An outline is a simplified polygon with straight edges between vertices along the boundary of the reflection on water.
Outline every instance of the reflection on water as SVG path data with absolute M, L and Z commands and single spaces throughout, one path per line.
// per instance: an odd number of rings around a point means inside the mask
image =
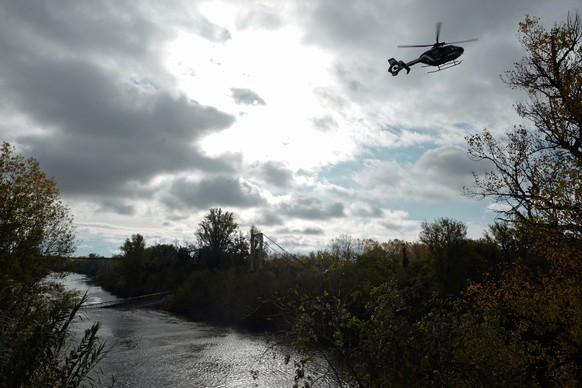
M 83 309 L 82 318 L 74 327 L 77 336 L 96 321 L 101 323 L 100 335 L 111 349 L 106 357 L 99 365 L 105 376 L 116 375 L 116 386 L 130 387 L 289 387 L 293 385 L 294 372 L 291 364 L 285 365 L 283 352 L 270 350 L 266 337 L 189 321 L 163 311 L 150 309 L 98 309 Z M 62 280 L 67 288 L 88 291 L 90 304 L 116 300 L 114 296 L 97 286 L 91 285 L 84 275 L 71 274 Z M 107 376 L 100 379 L 107 380 Z

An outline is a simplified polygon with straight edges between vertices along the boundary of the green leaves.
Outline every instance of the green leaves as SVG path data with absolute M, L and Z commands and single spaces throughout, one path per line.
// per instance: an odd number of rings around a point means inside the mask
M 56 183 L 42 172 L 37 161 L 13 154 L 14 148 L 7 143 L 2 144 L 0 160 L 0 387 L 78 387 L 103 354 L 103 346 L 97 337 L 98 325 L 93 325 L 75 349 L 67 350 L 70 327 L 81 305 L 87 298 L 64 292 L 60 286 L 43 280 L 50 272 L 59 268 L 59 256 L 68 255 L 74 251 L 74 227 L 67 207 L 63 205 Z
M 19 276 L 35 276 L 38 280 L 47 274 L 46 270 L 35 272 L 36 259 L 40 257 L 70 255 L 75 249 L 74 239 L 75 229 L 67 208 L 60 199 L 60 194 L 55 181 L 47 177 L 40 169 L 39 163 L 33 159 L 26 159 L 19 155 L 14 155 L 14 148 L 7 143 L 2 144 L 0 159 L 0 268 L 4 274 L 9 274 L 14 277 Z
M 81 306 L 86 300 L 86 296 L 79 298 L 74 294 L 61 292 L 55 285 L 48 283 L 38 283 L 26 286 L 3 277 L 0 280 L 0 387 L 79 387 L 104 354 L 104 345 L 97 336 L 99 325 L 95 324 L 88 330 L 77 346 L 69 349 L 68 341 L 71 325 Z

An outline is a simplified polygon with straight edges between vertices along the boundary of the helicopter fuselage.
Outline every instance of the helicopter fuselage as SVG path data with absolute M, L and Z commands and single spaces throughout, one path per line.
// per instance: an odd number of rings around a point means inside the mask
M 389 59 L 390 66 L 388 71 L 394 76 L 398 74 L 400 70 L 405 69 L 409 72 L 411 66 L 418 63 L 422 63 L 428 66 L 433 66 L 437 67 L 441 70 L 444 69 L 440 66 L 450 62 L 451 66 L 445 66 L 444 68 L 455 66 L 461 62 L 456 62 L 456 59 L 462 55 L 464 51 L 463 47 L 451 45 L 441 45 L 437 47 L 434 47 L 420 55 L 418 58 L 406 63 L 402 61 L 397 61 L 393 58 Z
M 453 61 L 463 54 L 464 50 L 461 46 L 448 45 L 430 49 L 422 54 L 421 54 L 417 61 L 430 66 L 439 66 L 448 62 Z

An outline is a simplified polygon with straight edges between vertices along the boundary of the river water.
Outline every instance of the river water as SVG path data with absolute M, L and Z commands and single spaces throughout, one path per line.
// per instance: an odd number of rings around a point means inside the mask
M 73 331 L 74 337 L 78 337 L 97 320 L 102 324 L 98 335 L 105 340 L 109 352 L 99 366 L 102 372 L 99 376 L 104 386 L 114 375 L 117 387 L 292 387 L 294 382 L 293 362 L 285 363 L 285 349 L 271 347 L 266 336 L 189 321 L 160 309 L 136 308 L 94 308 L 83 310 L 80 320 L 76 322 Z M 68 288 L 88 292 L 89 304 L 116 300 L 117 298 L 100 287 L 91 284 L 88 278 L 79 274 L 70 274 L 60 281 Z M 322 380 L 314 386 L 323 387 L 332 386 L 329 382 Z M 311 375 L 320 374 L 312 370 Z M 292 355 L 291 360 L 299 357 Z

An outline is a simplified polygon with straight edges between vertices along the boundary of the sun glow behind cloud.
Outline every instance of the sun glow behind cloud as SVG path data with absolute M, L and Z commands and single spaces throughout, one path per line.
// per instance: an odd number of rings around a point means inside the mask
M 334 114 L 329 107 L 322 105 L 321 96 L 316 90 L 332 87 L 333 81 L 330 70 L 332 57 L 321 49 L 303 44 L 300 30 L 293 26 L 285 26 L 266 34 L 260 29 L 236 29 L 233 11 L 221 13 L 212 8 L 204 7 L 209 12 L 205 16 L 212 19 L 213 15 L 220 15 L 220 22 L 230 27 L 231 38 L 223 43 L 210 42 L 198 36 L 182 32 L 167 48 L 168 57 L 166 63 L 169 70 L 176 78 L 178 88 L 191 99 L 203 104 L 214 106 L 236 117 L 236 121 L 230 128 L 211 135 L 201 141 L 202 148 L 209 154 L 214 156 L 227 152 L 242 153 L 249 163 L 256 161 L 284 161 L 291 169 L 310 168 L 338 161 L 357 152 L 346 120 L 333 120 L 333 126 L 324 131 L 315 124 L 320 119 Z M 241 105 L 235 103 L 232 88 L 244 88 L 252 91 L 264 101 L 264 105 L 255 104 Z

